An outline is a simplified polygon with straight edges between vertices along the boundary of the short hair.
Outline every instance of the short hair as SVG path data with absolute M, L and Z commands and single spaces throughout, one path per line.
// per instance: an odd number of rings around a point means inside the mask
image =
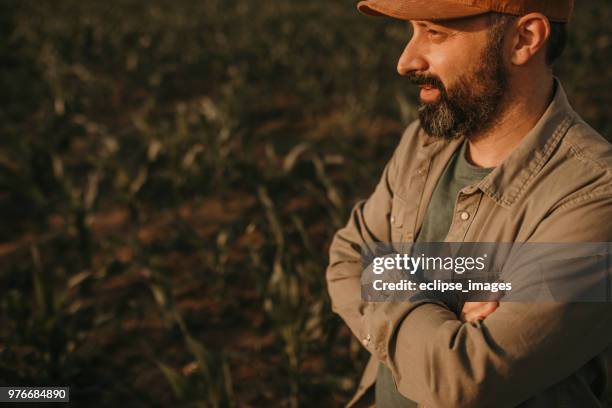
M 566 23 L 556 22 L 550 22 L 551 29 L 546 48 L 546 58 L 545 58 L 547 65 L 552 66 L 563 53 L 566 47 L 568 35 Z M 503 36 L 505 30 L 500 30 L 500 27 L 506 28 L 510 23 L 516 19 L 516 16 L 502 13 L 492 12 L 489 14 L 493 28 L 492 32 L 494 36 Z

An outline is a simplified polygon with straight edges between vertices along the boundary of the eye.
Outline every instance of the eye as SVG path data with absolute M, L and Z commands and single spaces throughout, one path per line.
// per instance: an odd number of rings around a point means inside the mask
M 444 41 L 447 37 L 447 33 L 430 28 L 429 27 L 426 31 L 427 35 L 430 40 L 431 41 L 437 43 Z

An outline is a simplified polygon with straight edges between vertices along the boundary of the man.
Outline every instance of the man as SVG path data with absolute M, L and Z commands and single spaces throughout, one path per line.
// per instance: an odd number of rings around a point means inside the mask
M 361 248 L 375 242 L 612 242 L 612 150 L 609 143 L 580 119 L 570 106 L 560 82 L 553 76 L 551 65 L 564 48 L 565 28 L 573 7 L 572 0 L 364 0 L 357 5 L 362 13 L 409 20 L 413 33 L 398 61 L 397 70 L 420 88 L 419 120 L 408 126 L 370 199 L 355 205 L 347 225 L 337 233 L 331 245 L 327 281 L 333 309 L 339 314 L 371 355 L 356 394 L 348 406 L 407 407 L 601 407 L 608 389 L 608 351 L 612 342 L 612 304 L 570 303 L 471 302 L 454 311 L 444 301 L 368 303 L 361 298 Z

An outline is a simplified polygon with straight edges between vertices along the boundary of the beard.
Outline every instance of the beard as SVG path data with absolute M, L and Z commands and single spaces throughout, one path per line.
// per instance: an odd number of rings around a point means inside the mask
M 431 136 L 449 140 L 460 137 L 473 138 L 493 125 L 501 112 L 504 97 L 508 88 L 508 73 L 503 64 L 503 36 L 494 34 L 481 55 L 481 63 L 475 70 L 462 76 L 451 86 L 447 89 L 437 75 L 410 73 L 406 76 L 416 85 L 429 85 L 439 90 L 440 95 L 437 101 L 429 103 L 421 102 L 418 113 L 422 128 Z

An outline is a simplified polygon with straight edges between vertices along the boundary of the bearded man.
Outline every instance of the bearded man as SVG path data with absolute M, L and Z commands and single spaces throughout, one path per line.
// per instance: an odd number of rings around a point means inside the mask
M 552 64 L 563 51 L 573 0 L 362 0 L 357 6 L 363 14 L 388 16 L 409 21 L 413 33 L 396 65 L 398 73 L 420 87 L 419 120 L 409 125 L 372 195 L 354 207 L 347 225 L 336 233 L 330 249 L 330 261 L 326 277 L 333 308 L 371 355 L 357 392 L 347 406 L 408 407 L 605 407 L 612 336 L 612 303 L 538 302 L 467 302 L 455 310 L 442 301 L 430 301 L 377 304 L 361 298 L 361 248 L 379 242 L 612 242 L 612 150 L 609 142 L 591 128 L 571 109 L 560 81 L 553 76 Z

